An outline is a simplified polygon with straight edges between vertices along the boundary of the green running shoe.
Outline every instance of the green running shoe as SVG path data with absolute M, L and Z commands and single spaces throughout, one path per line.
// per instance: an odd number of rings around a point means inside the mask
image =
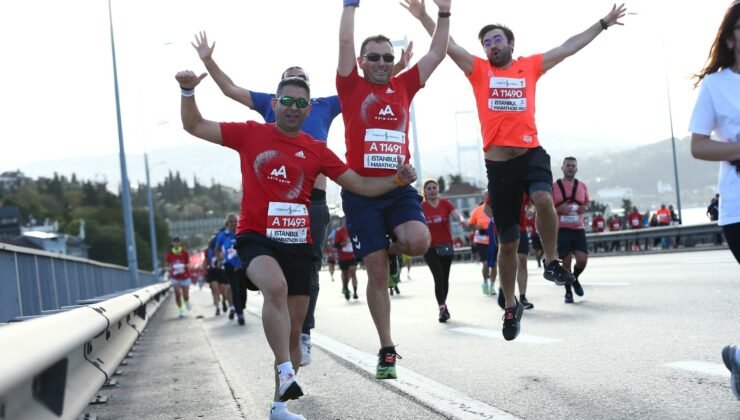
M 401 356 L 397 354 L 394 347 L 385 347 L 380 349 L 378 356 L 378 362 L 376 368 L 376 379 L 396 379 L 397 375 L 395 366 L 396 360 L 401 358 Z

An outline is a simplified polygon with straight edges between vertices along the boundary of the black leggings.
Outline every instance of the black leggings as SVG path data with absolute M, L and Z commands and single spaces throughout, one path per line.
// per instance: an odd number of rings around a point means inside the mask
M 424 255 L 424 259 L 433 275 L 435 286 L 435 295 L 439 305 L 445 304 L 449 289 L 449 274 L 453 256 L 444 257 L 438 256 L 433 245 Z
M 728 243 L 729 247 L 738 263 L 740 263 L 740 223 L 733 223 L 735 224 L 726 225 L 722 226 L 723 232 Z

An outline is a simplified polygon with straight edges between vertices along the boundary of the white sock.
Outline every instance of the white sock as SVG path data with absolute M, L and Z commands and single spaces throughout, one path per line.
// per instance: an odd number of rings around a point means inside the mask
M 278 372 L 280 377 L 284 376 L 292 372 L 293 370 L 292 362 L 288 361 L 280 364 L 277 367 Z
M 275 411 L 287 409 L 287 403 L 285 402 L 277 401 L 273 401 L 272 405 L 272 409 Z

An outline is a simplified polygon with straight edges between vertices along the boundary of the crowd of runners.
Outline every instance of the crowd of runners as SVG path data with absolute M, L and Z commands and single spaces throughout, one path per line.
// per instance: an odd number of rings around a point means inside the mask
M 214 46 L 201 31 L 192 42 L 208 73 L 181 71 L 175 76 L 181 91 L 181 116 L 184 129 L 194 136 L 239 153 L 243 192 L 240 213 L 227 215 L 224 228 L 210 240 L 206 260 L 216 316 L 225 313 L 243 326 L 247 290 L 259 290 L 263 297 L 262 320 L 265 336 L 275 359 L 275 390 L 270 419 L 302 419 L 287 409 L 286 403 L 303 395 L 297 370 L 311 362 L 311 330 L 316 326 L 314 311 L 319 293 L 319 272 L 324 251 L 330 251 L 330 271 L 339 264 L 344 299 L 358 300 L 357 267 L 360 261 L 367 273 L 365 297 L 379 339 L 376 379 L 396 379 L 397 353 L 390 323 L 391 294 L 400 293 L 398 283 L 405 258 L 423 257 L 433 276 L 439 323 L 451 319 L 447 298 L 454 247 L 449 225 L 455 222 L 474 232 L 477 257 L 481 261 L 482 293 L 495 294 L 503 311 L 502 334 L 507 341 L 518 337 L 524 310 L 535 308 L 527 297 L 527 260 L 530 238 L 545 279 L 563 288 L 565 304 L 586 293 L 580 281 L 588 262 L 584 216 L 590 202 L 588 187 L 576 178 L 577 158 L 568 156 L 562 163 L 562 177 L 554 181 L 549 156 L 539 142 L 535 120 L 535 87 L 540 77 L 617 24 L 627 11 L 624 5 L 615 5 L 593 24 L 544 53 L 514 58 L 515 37 L 512 29 L 500 24 L 486 25 L 477 33 L 484 57 L 474 56 L 450 37 L 451 0 L 433 0 L 437 13 L 429 16 L 424 0 L 403 0 L 401 4 L 431 35 L 430 48 L 411 66 L 411 50 L 396 58 L 390 39 L 380 34 L 365 38 L 356 52 L 355 21 L 360 0 L 343 0 L 339 29 L 339 49 L 336 77 L 337 96 L 313 97 L 308 74 L 301 66 L 284 70 L 274 94 L 258 92 L 235 84 L 213 61 Z M 437 181 L 424 181 L 422 194 L 411 185 L 417 177 L 411 164 L 408 137 L 410 103 L 447 55 L 471 83 L 480 122 L 488 183 L 486 197 L 466 221 L 448 200 L 440 198 Z M 701 89 L 691 124 L 693 156 L 700 159 L 721 161 L 719 220 L 734 256 L 740 261 L 740 97 L 740 4 L 735 0 L 722 23 L 707 66 L 698 76 Z M 196 101 L 195 90 L 208 74 L 226 96 L 261 114 L 265 122 L 224 123 L 203 119 Z M 181 316 L 190 305 L 179 243 L 175 242 L 167 259 Z M 343 218 L 325 249 L 329 216 L 326 200 L 326 176 L 341 186 Z M 344 123 L 346 156 L 341 160 L 325 145 L 331 124 L 340 114 Z M 740 350 L 728 345 L 721 354 L 732 375 L 733 390 L 740 399 Z M 713 131 L 720 140 L 709 138 Z

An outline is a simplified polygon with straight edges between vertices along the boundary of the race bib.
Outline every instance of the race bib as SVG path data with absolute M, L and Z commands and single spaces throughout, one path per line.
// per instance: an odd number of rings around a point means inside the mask
M 173 264 L 173 274 L 180 274 L 185 272 L 185 265 L 182 263 L 178 262 Z
M 561 215 L 559 219 L 561 223 L 578 223 L 580 219 L 580 216 L 576 215 Z
M 522 112 L 527 110 L 527 101 L 525 96 L 526 80 L 524 79 L 497 77 L 491 77 L 489 81 L 490 97 L 488 101 L 488 108 L 494 111 L 515 112 Z
M 485 242 L 489 240 L 489 238 L 487 234 L 482 234 L 478 232 L 477 231 L 474 235 L 474 242 L 476 242 L 480 243 Z
M 346 253 L 351 253 L 353 252 L 353 248 L 351 243 L 349 242 L 346 243 L 346 244 L 342 246 L 341 250 Z
M 399 131 L 373 128 L 366 130 L 364 142 L 364 167 L 376 169 L 390 169 L 395 170 L 397 166 L 397 160 L 400 155 L 403 164 L 407 151 L 406 136 L 404 132 Z
M 310 225 L 310 221 L 307 207 L 304 204 L 292 203 L 270 202 L 268 207 L 266 235 L 269 238 L 278 242 L 295 244 L 300 243 L 307 243 L 308 229 Z

